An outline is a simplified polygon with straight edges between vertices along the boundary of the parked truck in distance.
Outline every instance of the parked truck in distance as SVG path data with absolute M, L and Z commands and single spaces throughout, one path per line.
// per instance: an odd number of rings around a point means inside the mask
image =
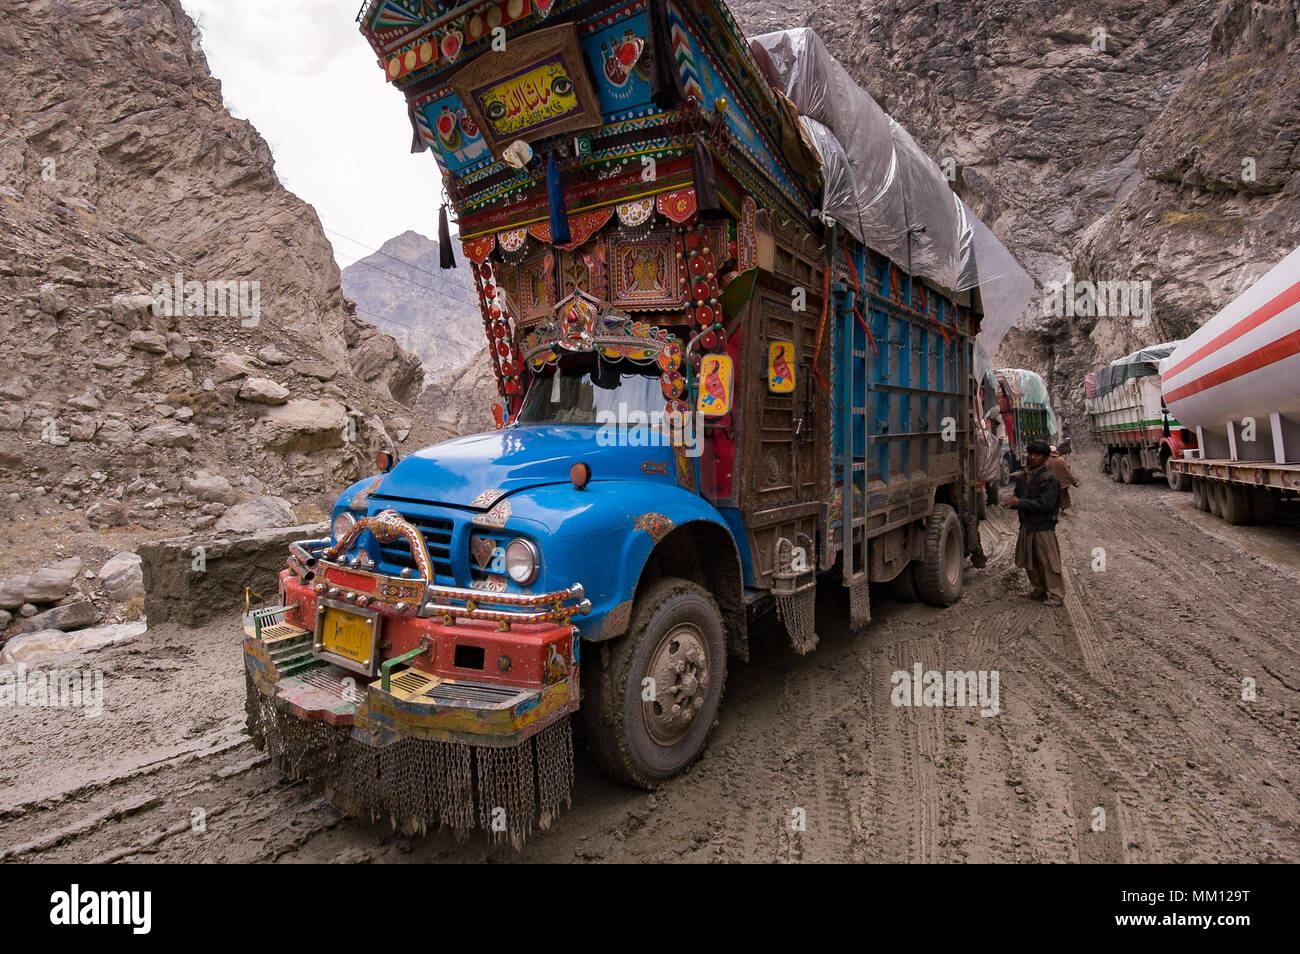
M 1172 490 L 1191 490 L 1191 482 L 1169 464 L 1169 460 L 1182 458 L 1186 451 L 1197 447 L 1195 435 L 1170 414 L 1161 396 L 1160 362 L 1172 354 L 1180 342 L 1171 342 L 1144 348 L 1111 362 L 1100 370 L 1087 376 L 1085 383 L 1085 404 L 1090 432 L 1103 451 L 1102 468 L 1114 481 L 1128 484 L 1145 483 L 1160 474 Z
M 1060 425 L 1052 407 L 1046 384 L 1037 372 L 1023 369 L 1006 368 L 986 371 L 981 387 L 982 403 L 987 412 L 995 406 L 1001 426 L 998 430 L 1002 440 L 1004 458 L 1003 483 L 1007 483 L 1011 474 L 1024 468 L 1029 443 L 1039 440 L 1053 445 L 1060 437 Z
M 1295 250 L 1176 348 L 1162 366 L 1162 393 L 1166 405 L 1196 436 L 1196 446 L 1171 461 L 1171 469 L 1189 479 L 1195 506 L 1233 524 L 1270 524 L 1276 520 L 1279 506 L 1300 496 L 1300 336 L 1300 249 Z

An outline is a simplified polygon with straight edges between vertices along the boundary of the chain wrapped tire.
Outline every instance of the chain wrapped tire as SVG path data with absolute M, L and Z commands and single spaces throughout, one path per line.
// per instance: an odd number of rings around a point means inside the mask
M 726 651 L 723 621 L 714 599 L 700 586 L 680 578 L 664 578 L 651 583 L 637 598 L 629 634 L 584 658 L 582 711 L 589 749 L 603 770 L 618 781 L 652 790 L 687 769 L 701 753 L 718 712 L 725 679 Z

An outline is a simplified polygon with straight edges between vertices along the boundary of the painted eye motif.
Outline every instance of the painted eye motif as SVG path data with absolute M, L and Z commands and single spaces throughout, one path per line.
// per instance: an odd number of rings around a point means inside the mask
M 555 95 L 560 96 L 568 96 L 573 92 L 574 88 L 572 81 L 566 76 L 559 76 L 552 82 L 552 90 Z
M 497 122 L 504 118 L 506 113 L 506 108 L 504 104 L 499 101 L 494 101 L 489 103 L 486 109 L 486 116 L 490 121 Z

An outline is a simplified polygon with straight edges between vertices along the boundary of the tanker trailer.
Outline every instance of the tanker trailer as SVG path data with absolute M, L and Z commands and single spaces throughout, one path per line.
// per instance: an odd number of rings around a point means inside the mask
M 1191 478 L 1194 504 L 1233 524 L 1274 522 L 1279 502 L 1300 494 L 1300 363 L 1300 252 L 1298 248 L 1183 342 L 1161 366 L 1163 397 L 1171 412 L 1196 434 L 1198 447 L 1170 465 Z
M 1169 460 L 1183 457 L 1185 449 L 1195 446 L 1195 436 L 1170 414 L 1162 399 L 1159 363 L 1173 353 L 1181 342 L 1171 342 L 1142 349 L 1115 360 L 1087 377 L 1085 405 L 1090 432 L 1103 449 L 1102 470 L 1116 481 L 1130 484 L 1147 482 L 1154 473 L 1162 472 L 1172 490 L 1191 490 L 1191 479 L 1167 466 Z

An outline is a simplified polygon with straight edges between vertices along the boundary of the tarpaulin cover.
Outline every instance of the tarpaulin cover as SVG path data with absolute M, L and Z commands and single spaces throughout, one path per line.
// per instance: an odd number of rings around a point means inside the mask
M 1159 363 L 1170 356 L 1182 341 L 1176 341 L 1144 348 L 1118 359 L 1096 372 L 1096 393 L 1088 397 L 1100 397 L 1112 391 L 1128 380 L 1159 374 Z
M 872 97 L 856 84 L 811 28 L 766 33 L 750 41 L 755 58 L 772 85 L 796 106 L 808 138 L 821 157 L 823 185 L 822 213 L 874 250 L 891 258 L 909 273 L 927 278 L 953 293 L 979 288 L 985 319 L 977 344 L 982 368 L 1010 328 L 1023 314 L 1033 292 L 1033 282 L 1012 256 L 952 191 L 946 178 L 905 129 L 882 110 Z

